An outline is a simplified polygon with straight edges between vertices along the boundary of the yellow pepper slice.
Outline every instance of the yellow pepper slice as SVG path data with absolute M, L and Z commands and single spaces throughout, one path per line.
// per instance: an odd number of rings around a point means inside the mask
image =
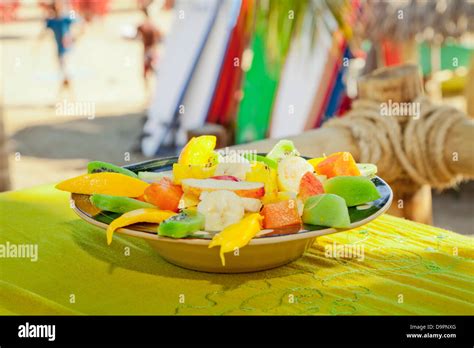
M 223 267 L 225 265 L 225 260 L 224 253 L 233 251 L 237 248 L 243 247 L 248 244 L 253 237 L 261 230 L 261 223 L 264 217 L 257 213 L 252 213 L 243 218 L 242 220 L 225 228 L 219 233 L 214 236 L 209 246 L 209 248 L 220 245 L 220 256 Z
M 110 172 L 102 172 L 100 173 L 86 174 L 63 181 L 56 185 L 57 189 L 64 191 L 81 194 L 105 194 L 117 196 L 134 197 L 138 197 L 142 195 L 149 184 L 141 180 L 123 174 Z
M 150 208 L 144 208 L 131 211 L 124 214 L 116 219 L 108 226 L 107 231 L 107 244 L 110 245 L 111 244 L 114 231 L 119 228 L 136 223 L 142 222 L 155 223 L 160 223 L 166 219 L 177 214 L 173 212 L 165 210 L 161 210 Z
M 181 152 L 178 161 L 179 164 L 188 165 L 205 165 L 214 164 L 217 160 L 217 153 L 214 152 L 217 140 L 215 136 L 209 135 L 204 135 L 197 137 L 193 137 L 185 146 Z

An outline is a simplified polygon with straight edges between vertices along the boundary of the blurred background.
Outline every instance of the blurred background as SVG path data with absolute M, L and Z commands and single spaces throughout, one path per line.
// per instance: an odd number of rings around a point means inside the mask
M 217 134 L 221 146 L 240 144 L 261 139 L 286 137 L 320 127 L 328 120 L 344 116 L 358 95 L 357 78 L 378 68 L 413 63 L 419 67 L 425 93 L 433 102 L 454 106 L 469 115 L 474 116 L 474 2 L 469 0 L 449 1 L 283 0 L 0 0 L 1 89 L 0 96 L 0 190 L 14 190 L 55 182 L 84 172 L 88 160 L 101 160 L 119 164 L 132 163 L 155 157 L 177 153 L 190 135 L 208 133 Z M 433 224 L 465 234 L 474 235 L 474 184 L 465 182 L 443 192 L 433 191 Z

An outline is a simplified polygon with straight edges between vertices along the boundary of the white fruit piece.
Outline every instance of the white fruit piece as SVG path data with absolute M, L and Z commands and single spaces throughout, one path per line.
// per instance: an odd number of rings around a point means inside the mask
M 298 192 L 300 184 L 301 179 L 306 172 L 313 172 L 314 170 L 313 166 L 301 157 L 295 156 L 286 157 L 281 160 L 278 167 L 278 183 L 280 191 L 285 191 Z
M 197 210 L 205 216 L 205 231 L 220 231 L 226 227 L 241 220 L 244 216 L 244 206 L 240 197 L 233 192 L 224 190 L 214 191 L 201 196 L 202 200 L 198 205 Z
M 233 176 L 241 180 L 245 180 L 246 174 L 248 172 L 251 170 L 251 166 L 250 162 L 246 159 L 242 157 L 237 155 L 233 156 L 221 156 L 214 172 L 214 176 Z
M 250 198 L 241 198 L 244 208 L 245 211 L 248 212 L 253 212 L 251 213 L 259 212 L 262 206 L 262 203 L 260 199 Z

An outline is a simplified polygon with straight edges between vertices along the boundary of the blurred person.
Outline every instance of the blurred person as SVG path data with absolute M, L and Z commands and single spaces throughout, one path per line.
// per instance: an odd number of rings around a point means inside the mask
M 66 65 L 66 55 L 72 47 L 73 42 L 73 38 L 71 30 L 71 27 L 75 20 L 69 16 L 63 14 L 63 2 L 59 0 L 53 2 L 47 6 L 48 14 L 45 20 L 45 28 L 40 35 L 40 39 L 44 37 L 49 30 L 53 32 L 56 45 L 56 52 L 60 69 L 62 81 L 62 88 L 69 88 L 69 80 Z
M 151 20 L 149 16 L 148 10 L 145 5 L 142 9 L 145 16 L 145 19 L 143 23 L 137 27 L 137 32 L 136 37 L 141 39 L 143 46 L 143 74 L 145 89 L 148 90 L 148 78 L 149 74 L 155 71 L 155 68 L 158 57 L 157 52 L 157 43 L 162 40 L 162 35 L 159 30 Z

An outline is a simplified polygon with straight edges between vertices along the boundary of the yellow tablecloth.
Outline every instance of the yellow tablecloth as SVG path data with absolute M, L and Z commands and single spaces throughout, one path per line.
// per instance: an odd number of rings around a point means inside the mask
M 0 314 L 255 314 L 312 314 L 323 315 L 354 314 L 365 315 L 390 314 L 403 315 L 474 314 L 473 239 L 448 231 L 385 215 L 365 226 L 353 230 L 319 238 L 304 257 L 286 266 L 273 270 L 248 274 L 228 275 L 203 273 L 182 269 L 166 262 L 143 241 L 117 234 L 111 247 L 106 246 L 104 232 L 80 220 L 70 208 L 68 194 L 57 191 L 51 185 L 26 190 L 0 194 L 0 245 L 38 244 L 38 260 L 0 257 Z M 348 259 L 329 257 L 327 248 L 344 245 L 365 247 L 363 257 Z

